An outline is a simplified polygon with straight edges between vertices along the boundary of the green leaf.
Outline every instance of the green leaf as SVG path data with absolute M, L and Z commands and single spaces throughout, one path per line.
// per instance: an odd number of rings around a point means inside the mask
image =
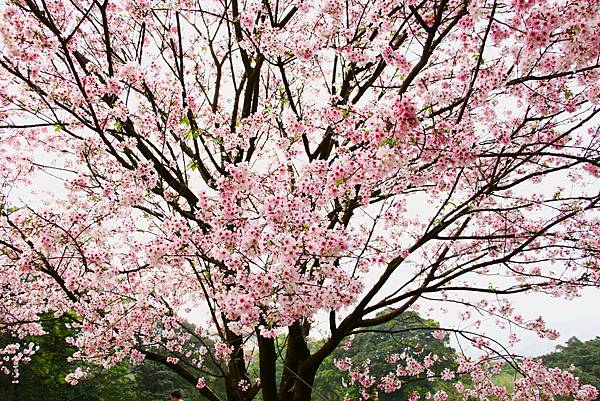
M 115 123 L 115 129 L 117 133 L 120 133 L 122 129 L 122 124 L 120 120 L 116 120 Z
M 389 137 L 384 139 L 383 138 L 382 144 L 387 145 L 391 147 L 394 147 L 398 145 L 398 141 L 396 139 Z
M 64 127 L 61 123 L 56 123 L 54 126 L 54 131 L 56 132 L 60 132 Z
M 431 105 L 428 105 L 425 110 L 430 116 L 433 114 L 433 109 Z
M 186 126 L 189 126 L 190 124 L 190 122 L 187 116 L 182 116 L 180 120 L 180 123 Z
M 192 161 L 188 163 L 187 167 L 191 169 L 192 171 L 196 171 L 198 167 L 195 161 Z
M 335 185 L 338 186 L 344 183 L 345 181 L 345 179 L 343 178 L 339 178 L 335 180 Z
M 193 138 L 194 140 L 199 138 L 199 132 L 195 129 L 191 129 L 188 133 L 188 139 L 189 139 Z

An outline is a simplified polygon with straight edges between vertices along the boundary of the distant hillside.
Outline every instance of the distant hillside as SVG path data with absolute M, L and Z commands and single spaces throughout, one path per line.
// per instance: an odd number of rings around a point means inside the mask
M 548 354 L 542 357 L 543 361 L 549 366 L 564 369 L 569 369 L 573 364 L 574 368 L 572 371 L 574 375 L 580 378 L 580 382 L 584 384 L 591 384 L 600 390 L 600 336 L 591 340 L 583 342 L 575 337 L 571 337 L 564 346 L 557 346 L 556 351 Z

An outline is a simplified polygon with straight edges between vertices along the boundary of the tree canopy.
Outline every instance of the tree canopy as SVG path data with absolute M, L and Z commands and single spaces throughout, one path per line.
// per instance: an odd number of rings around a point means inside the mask
M 592 0 L 12 0 L 0 2 L 0 331 L 10 339 L 0 349 L 0 373 L 16 378 L 38 348 L 29 338 L 41 338 L 52 327 L 44 327 L 44 316 L 66 319 L 74 334 L 66 338 L 73 369 L 65 380 L 78 385 L 98 369 L 107 371 L 125 362 L 152 361 L 170 369 L 209 401 L 310 401 L 318 371 L 350 339 L 368 331 L 389 331 L 387 324 L 425 307 L 454 315 L 434 330 L 437 341 L 454 335 L 479 352 L 456 354 L 452 365 L 432 350 L 386 355 L 390 371 L 381 377 L 349 356 L 335 361 L 363 400 L 402 391 L 404 383 L 447 365 L 443 378 L 460 399 L 533 400 L 562 396 L 591 401 L 598 391 L 562 369 L 547 369 L 541 360 L 516 355 L 512 346 L 524 330 L 550 340 L 560 336 L 543 315 L 525 315 L 512 300 L 515 294 L 570 300 L 600 285 L 599 243 L 600 111 L 600 1 Z M 492 377 L 508 364 L 522 376 L 509 388 L 495 384 Z M 440 388 L 430 395 L 425 388 L 410 394 L 409 399 L 447 400 L 450 393 Z M 488 324 L 498 325 L 502 334 L 491 336 Z M 471 386 L 453 380 L 467 376 Z

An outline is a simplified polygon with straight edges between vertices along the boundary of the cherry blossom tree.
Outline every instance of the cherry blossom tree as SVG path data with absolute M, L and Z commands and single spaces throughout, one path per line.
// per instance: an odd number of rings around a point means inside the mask
M 18 379 L 18 369 L 36 350 L 21 338 L 42 334 L 41 315 L 67 319 L 78 334 L 68 340 L 78 350 L 72 357 L 91 366 L 110 367 L 125 359 L 163 362 L 192 384 L 209 400 L 250 400 L 261 394 L 263 401 L 309 400 L 318 367 L 337 347 L 350 346 L 351 336 L 377 328 L 422 305 L 440 309 L 459 308 L 462 324 L 436 328 L 435 338 L 451 336 L 480 349 L 479 356 L 457 355 L 457 369 L 445 370 L 441 378 L 453 384 L 461 399 L 544 400 L 566 395 L 578 400 L 594 400 L 598 393 L 566 371 L 545 368 L 539 361 L 514 355 L 510 345 L 527 329 L 546 339 L 559 336 L 540 316 L 523 316 L 510 300 L 517 293 L 573 299 L 586 287 L 600 286 L 598 205 L 600 80 L 600 2 L 596 0 L 165 0 L 2 0 L 0 24 L 0 330 L 15 340 L 1 347 L 0 370 Z M 406 380 L 430 378 L 439 358 L 431 353 L 397 353 L 386 357 L 391 373 L 383 377 L 371 377 L 368 366 L 341 359 L 335 364 L 362 388 L 362 400 L 398 390 Z M 522 374 L 511 391 L 492 383 L 491 376 L 508 363 Z M 224 379 L 227 394 L 218 394 L 206 384 L 210 375 Z M 486 334 L 484 321 L 495 321 L 507 333 L 502 337 Z M 446 391 L 411 395 L 409 400 L 449 398 Z M 66 378 L 76 385 L 88 372 L 79 368 Z M 194 311 L 202 316 L 191 326 L 184 321 Z M 254 359 L 260 368 L 256 375 L 248 369 Z M 315 350 L 309 340 L 323 338 Z

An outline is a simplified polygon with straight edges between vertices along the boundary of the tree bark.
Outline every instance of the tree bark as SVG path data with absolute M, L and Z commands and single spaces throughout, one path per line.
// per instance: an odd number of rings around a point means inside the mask
M 277 358 L 275 348 L 275 341 L 271 338 L 266 338 L 257 333 L 259 352 L 259 361 L 261 388 L 263 401 L 278 401 L 278 395 L 276 381 L 276 362 Z
M 306 361 L 301 363 L 299 371 L 295 381 L 293 394 L 292 401 L 311 401 L 312 397 L 312 392 L 317 369 L 317 367 L 312 363 Z
M 300 372 L 301 363 L 310 357 L 310 353 L 306 341 L 302 325 L 298 321 L 289 327 L 288 337 L 288 341 L 284 363 L 282 378 L 280 384 L 279 401 L 289 401 L 296 394 L 296 383 L 301 379 Z

